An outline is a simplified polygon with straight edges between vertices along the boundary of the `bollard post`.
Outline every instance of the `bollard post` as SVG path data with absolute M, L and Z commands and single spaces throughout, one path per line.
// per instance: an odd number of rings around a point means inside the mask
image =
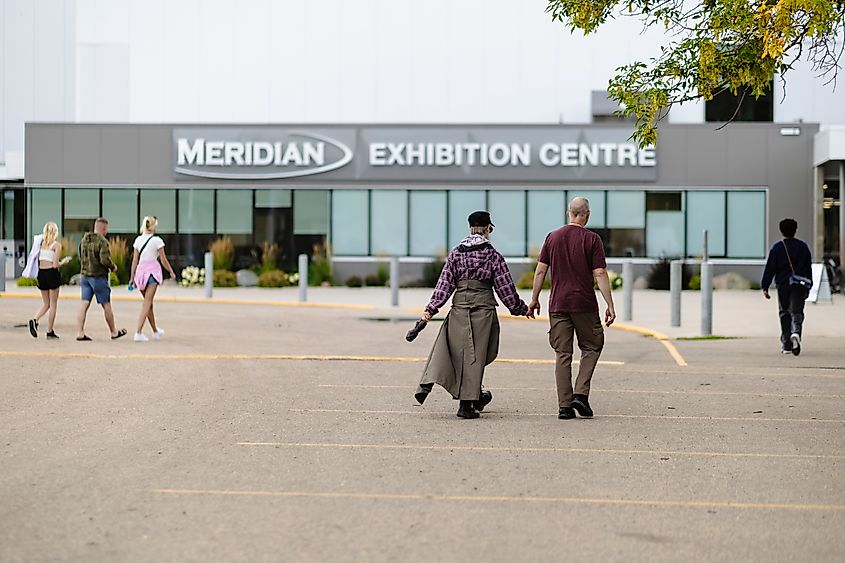
M 683 261 L 679 260 L 674 260 L 670 262 L 670 308 L 671 326 L 676 327 L 681 326 L 681 301 Z
M 391 256 L 390 261 L 390 278 L 391 300 L 391 306 L 395 307 L 399 307 L 399 260 L 398 256 Z
M 702 335 L 707 336 L 712 334 L 712 297 L 713 293 L 712 284 L 712 264 L 708 262 L 701 263 L 701 331 Z
M 623 276 L 623 307 L 624 311 L 623 316 L 623 321 L 632 321 L 632 313 L 633 291 L 634 282 L 633 265 L 633 260 L 625 260 L 623 263 L 622 278 Z
M 6 259 L 7 261 L 6 252 L 5 246 L 0 253 L 0 292 L 6 292 Z
M 709 261 L 708 236 L 708 232 L 706 228 L 703 232 L 703 259 L 701 265 L 701 334 L 704 336 L 712 335 L 712 265 Z
M 213 295 L 213 276 L 214 272 L 213 261 L 213 254 L 207 251 L 204 255 L 205 281 L 204 279 L 205 299 L 211 299 Z
M 298 257 L 299 283 L 299 302 L 307 302 L 308 275 L 309 261 L 307 254 L 300 254 Z

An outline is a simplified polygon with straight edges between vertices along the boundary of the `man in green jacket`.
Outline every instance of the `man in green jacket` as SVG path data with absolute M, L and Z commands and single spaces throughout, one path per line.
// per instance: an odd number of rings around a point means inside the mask
M 96 220 L 94 227 L 94 232 L 86 232 L 79 246 L 79 256 L 81 267 L 81 276 L 80 283 L 82 304 L 78 316 L 78 322 L 77 341 L 91 341 L 92 339 L 85 334 L 84 327 L 91 302 L 95 295 L 98 303 L 103 307 L 105 320 L 109 328 L 112 339 L 120 338 L 128 332 L 124 329 L 116 330 L 113 311 L 110 301 L 110 273 L 117 269 L 111 258 L 108 243 L 105 236 L 108 232 L 108 221 L 101 217 Z

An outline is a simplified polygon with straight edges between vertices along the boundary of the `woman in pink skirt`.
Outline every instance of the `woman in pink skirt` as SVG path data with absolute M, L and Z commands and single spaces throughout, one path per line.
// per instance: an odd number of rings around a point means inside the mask
M 131 271 L 132 284 L 139 289 L 144 299 L 134 339 L 137 342 L 145 342 L 149 340 L 143 333 L 144 324 L 148 321 L 153 332 L 153 340 L 159 340 L 165 332 L 157 326 L 154 313 L 153 303 L 158 286 L 163 282 L 162 264 L 169 271 L 171 279 L 175 280 L 176 276 L 166 256 L 164 249 L 165 242 L 155 234 L 158 223 L 156 216 L 146 216 L 143 221 L 141 227 L 141 235 L 137 237 L 133 244 L 133 257 Z

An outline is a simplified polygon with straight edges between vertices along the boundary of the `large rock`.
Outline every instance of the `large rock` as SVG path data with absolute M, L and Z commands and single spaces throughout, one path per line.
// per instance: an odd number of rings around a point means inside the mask
M 74 286 L 78 286 L 80 283 L 81 278 L 81 274 L 75 274 L 69 279 L 68 284 L 69 285 Z
M 719 290 L 747 290 L 751 289 L 751 282 L 738 273 L 728 272 L 729 273 L 714 277 L 713 282 L 714 289 Z
M 236 278 L 238 286 L 245 287 L 254 287 L 258 285 L 258 277 L 253 271 L 244 269 L 236 272 Z
M 648 281 L 646 277 L 640 275 L 634 282 L 633 289 L 638 290 L 648 289 Z M 623 282 L 624 284 L 624 279 Z

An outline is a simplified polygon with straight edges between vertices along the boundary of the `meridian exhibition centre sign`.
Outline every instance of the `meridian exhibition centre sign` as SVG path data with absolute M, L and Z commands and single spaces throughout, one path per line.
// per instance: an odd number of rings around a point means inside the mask
M 294 180 L 298 182 L 373 181 L 652 181 L 656 180 L 656 154 L 654 147 L 640 148 L 628 139 L 632 130 L 620 127 L 556 126 L 515 127 L 501 126 L 453 126 L 365 127 L 299 126 L 290 128 L 274 126 L 197 126 L 173 128 L 173 161 L 176 177 L 194 177 L 224 180 Z

